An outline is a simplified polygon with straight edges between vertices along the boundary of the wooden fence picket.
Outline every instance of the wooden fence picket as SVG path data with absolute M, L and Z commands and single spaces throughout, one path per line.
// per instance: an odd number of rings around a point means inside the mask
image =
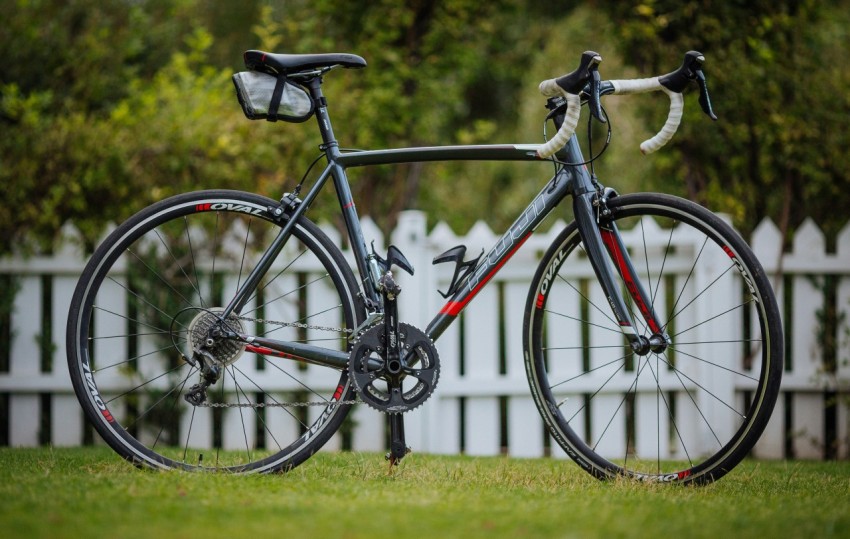
M 558 221 L 547 231 L 536 233 L 438 341 L 442 370 L 435 394 L 426 404 L 405 416 L 408 444 L 420 452 L 493 455 L 505 452 L 517 456 L 565 456 L 547 436 L 528 391 L 522 349 L 522 320 L 529 283 L 542 254 L 565 224 Z M 774 284 L 786 329 L 788 355 L 780 398 L 767 430 L 752 452 L 759 458 L 822 458 L 828 454 L 841 458 L 850 457 L 850 224 L 837 236 L 835 253 L 828 253 L 824 235 L 811 219 L 796 229 L 790 251 L 784 253 L 782 233 L 767 219 L 753 232 L 752 246 Z M 6 372 L 0 372 L 0 391 L 5 403 L 8 446 L 34 446 L 43 443 L 68 446 L 83 444 L 85 427 L 81 410 L 72 391 L 65 361 L 65 322 L 73 288 L 86 260 L 75 244 L 73 230 L 63 231 L 70 239 L 54 256 L 0 258 L 0 276 L 15 279 L 18 289 L 10 321 L 12 340 Z M 462 238 L 441 223 L 428 232 L 425 214 L 410 210 L 401 214 L 396 230 L 386 239 L 371 219 L 364 219 L 364 235 L 380 254 L 391 243 L 400 248 L 416 269 L 415 276 L 398 275 L 402 289 L 401 320 L 423 329 L 445 301 L 436 290 L 447 290 L 453 267 L 430 265 L 435 256 L 456 245 L 466 244 L 468 260 L 493 245 L 499 236 L 479 222 Z M 385 448 L 386 417 L 361 404 L 354 409 L 350 445 L 354 450 L 379 451 Z M 238 415 L 224 413 L 224 446 L 245 446 L 245 434 L 256 437 L 257 429 L 242 422 Z M 828 306 L 836 308 L 834 368 L 824 365 L 824 313 Z M 212 412 L 204 409 L 194 417 L 191 442 L 203 445 L 213 442 Z M 283 392 L 287 382 L 249 361 L 243 366 L 248 376 L 275 384 Z M 270 427 L 296 429 L 291 417 L 279 409 L 268 409 L 265 420 Z M 562 332 L 549 334 L 549 346 L 558 346 L 581 332 L 577 322 L 566 323 Z M 110 285 L 114 312 L 125 309 L 120 275 Z M 311 366 L 307 372 L 312 382 L 332 387 L 337 381 L 323 376 L 325 370 Z M 99 348 L 128 346 L 121 339 L 96 343 L 95 359 Z M 834 282 L 834 306 L 826 303 L 827 278 Z M 634 404 L 637 410 L 655 405 L 639 393 Z M 327 226 L 323 228 L 339 246 L 343 243 L 338 230 Z M 120 332 L 104 323 L 95 327 L 101 336 Z M 343 436 L 337 433 L 326 449 L 343 448 Z M 730 278 L 716 286 L 733 290 L 742 284 Z M 268 309 L 267 319 L 285 319 L 288 313 Z M 593 273 L 589 266 L 570 269 L 590 279 Z M 737 390 L 731 378 L 725 383 L 730 400 Z M 661 383 L 680 390 L 676 383 L 662 372 Z M 315 325 L 336 326 L 338 320 L 314 320 Z M 626 433 L 611 430 L 605 438 L 624 438 Z M 591 327 L 589 339 L 607 339 Z M 682 437 L 697 437 L 700 433 L 683 429 Z M 577 312 L 578 306 L 563 305 L 562 309 Z M 140 339 L 140 349 L 155 346 Z M 825 444 L 835 444 L 835 452 L 826 451 Z M 583 417 L 576 417 L 577 428 L 582 429 Z M 644 235 L 655 225 L 647 221 Z M 650 443 L 637 436 L 636 445 Z M 345 257 L 353 264 L 352 254 L 346 250 Z M 602 413 L 601 403 L 591 412 Z M 714 275 L 694 277 L 711 280 Z M 627 242 L 631 231 L 623 231 Z M 708 324 L 704 331 L 717 330 Z M 307 301 L 321 302 L 320 296 Z

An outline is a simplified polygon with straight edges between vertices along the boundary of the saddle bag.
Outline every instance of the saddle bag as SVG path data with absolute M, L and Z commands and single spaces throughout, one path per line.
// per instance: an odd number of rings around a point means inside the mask
M 303 122 L 311 117 L 315 109 L 315 104 L 306 90 L 299 85 L 289 80 L 282 74 L 278 76 L 256 71 L 234 73 L 232 79 L 236 89 L 237 98 L 247 118 L 253 120 L 265 119 L 271 121 Z

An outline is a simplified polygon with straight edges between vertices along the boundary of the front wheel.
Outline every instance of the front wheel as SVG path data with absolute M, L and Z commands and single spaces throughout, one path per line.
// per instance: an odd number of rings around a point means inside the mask
M 575 222 L 564 229 L 543 257 L 530 288 L 524 324 L 525 363 L 533 397 L 552 438 L 583 468 L 598 478 L 624 476 L 653 481 L 706 483 L 721 477 L 742 460 L 753 447 L 768 422 L 778 394 L 783 363 L 783 340 L 779 313 L 770 283 L 749 247 L 731 227 L 703 207 L 679 198 L 656 194 L 619 195 L 607 202 L 612 215 L 601 220 L 616 224 L 670 343 L 668 347 L 640 356 L 632 350 L 610 312 L 605 294 L 594 276 Z M 638 332 L 649 338 L 651 334 L 627 291 L 628 287 L 621 283 Z
M 208 388 L 205 402 L 191 402 L 185 398 L 201 376 L 191 357 L 220 321 L 220 315 L 285 221 L 273 219 L 274 200 L 234 191 L 204 191 L 172 197 L 145 209 L 117 228 L 94 253 L 79 281 L 70 306 L 67 334 L 67 354 L 73 387 L 90 423 L 116 452 L 136 464 L 157 468 L 208 469 L 245 473 L 286 470 L 304 461 L 332 437 L 349 411 L 354 392 L 347 371 L 305 364 L 229 336 L 206 348 L 206 361 L 221 370 L 219 380 Z M 350 332 L 362 321 L 363 313 L 355 278 L 338 249 L 312 222 L 301 218 L 271 268 L 244 305 L 221 326 L 235 333 L 306 343 L 339 351 L 347 351 Z

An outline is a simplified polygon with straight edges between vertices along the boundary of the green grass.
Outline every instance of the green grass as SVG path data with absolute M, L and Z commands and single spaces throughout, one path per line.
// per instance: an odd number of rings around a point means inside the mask
M 142 471 L 134 468 L 103 448 L 71 449 L 0 449 L 0 534 L 4 537 L 182 537 L 191 538 L 292 537 L 372 538 L 387 537 L 607 537 L 760 537 L 850 537 L 850 462 L 745 462 L 721 481 L 706 487 L 675 487 L 619 481 L 599 483 L 567 460 L 452 457 L 411 454 L 391 475 L 381 455 L 352 453 L 321 453 L 287 475 L 241 476 Z

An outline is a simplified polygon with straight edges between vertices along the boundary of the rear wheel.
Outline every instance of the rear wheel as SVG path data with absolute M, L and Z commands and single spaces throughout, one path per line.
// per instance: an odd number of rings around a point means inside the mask
M 211 469 L 238 472 L 267 472 L 285 470 L 298 465 L 325 444 L 340 427 L 349 410 L 354 393 L 347 372 L 279 357 L 235 339 L 225 338 L 209 349 L 210 360 L 222 370 L 219 380 L 207 390 L 207 401 L 197 406 L 183 398 L 200 379 L 199 369 L 187 359 L 218 321 L 223 310 L 285 221 L 274 221 L 268 209 L 277 205 L 273 200 L 252 194 L 226 191 L 205 191 L 173 197 L 143 210 L 116 229 L 96 251 L 80 279 L 70 306 L 67 334 L 67 352 L 72 382 L 86 415 L 103 439 L 119 454 L 137 464 L 158 468 Z M 348 351 L 348 335 L 364 317 L 355 278 L 336 246 L 313 224 L 302 217 L 273 266 L 238 315 L 231 315 L 226 324 L 233 332 L 281 340 L 305 342 L 339 351 Z
M 770 283 L 749 247 L 732 228 L 706 209 L 676 197 L 654 194 L 616 196 L 607 203 L 612 215 L 604 220 L 615 222 L 671 344 L 640 356 L 630 348 L 612 315 L 605 296 L 592 271 L 575 223 L 567 227 L 552 245 L 539 265 L 528 297 L 524 328 L 525 364 L 535 402 L 553 439 L 582 467 L 599 479 L 622 475 L 655 481 L 708 482 L 723 476 L 744 458 L 755 444 L 770 418 L 778 393 L 783 362 L 783 343 L 780 317 Z M 638 332 L 649 338 L 651 334 L 635 305 L 629 304 Z M 627 287 L 621 283 L 628 303 Z

